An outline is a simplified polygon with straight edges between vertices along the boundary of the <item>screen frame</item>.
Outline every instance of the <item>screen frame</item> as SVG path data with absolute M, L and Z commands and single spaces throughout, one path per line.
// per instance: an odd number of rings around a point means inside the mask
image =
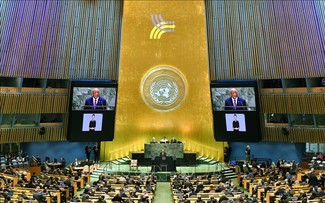
M 213 118 L 213 128 L 214 136 L 216 141 L 242 142 L 259 142 L 261 139 L 261 132 L 260 107 L 259 94 L 257 82 L 256 80 L 222 80 L 218 81 L 212 81 L 210 84 L 210 95 Z M 255 96 L 255 100 L 256 110 L 249 111 L 243 110 L 237 111 L 235 112 L 241 113 L 245 113 L 246 119 L 248 119 L 247 118 L 246 114 L 250 114 L 254 113 L 255 114 L 254 118 L 256 121 L 255 125 L 256 127 L 256 131 L 254 136 L 250 137 L 249 138 L 248 132 L 241 132 L 246 135 L 244 136 L 235 136 L 231 134 L 233 133 L 225 133 L 228 135 L 219 135 L 222 133 L 218 133 L 216 127 L 216 122 L 220 122 L 218 119 L 216 114 L 218 114 L 218 117 L 222 112 L 225 116 L 226 113 L 234 113 L 234 111 L 230 110 L 224 110 L 222 111 L 213 109 L 213 101 L 212 88 L 243 88 L 246 87 L 250 87 L 254 88 Z M 246 131 L 247 129 L 247 120 L 246 121 Z
M 117 104 L 118 88 L 118 84 L 116 81 L 108 80 L 70 80 L 69 83 L 69 95 L 68 116 L 68 120 L 67 139 L 72 142 L 88 142 L 111 141 L 114 139 L 115 127 L 115 119 Z M 80 131 L 72 131 L 73 114 L 88 114 L 92 112 L 88 110 L 72 110 L 73 98 L 73 90 L 75 87 L 94 88 L 98 87 L 99 88 L 116 88 L 115 106 L 114 110 L 95 110 L 96 113 L 104 113 L 109 121 L 113 121 L 113 125 L 111 129 L 105 130 L 102 126 L 102 131 L 97 131 L 93 132 L 78 130 Z M 92 136 L 84 137 L 84 136 L 77 140 L 78 136 L 73 135 L 78 133 L 82 136 L 82 134 L 88 134 Z M 109 136 L 107 136 L 106 133 L 113 133 Z M 104 119 L 103 121 L 103 126 L 104 126 Z M 81 122 L 83 119 L 81 117 Z

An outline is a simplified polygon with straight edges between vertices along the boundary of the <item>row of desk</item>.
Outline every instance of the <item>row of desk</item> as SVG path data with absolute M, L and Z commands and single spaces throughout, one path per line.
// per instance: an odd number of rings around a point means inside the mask
M 262 177 L 258 178 L 248 179 L 243 179 L 243 177 L 242 175 L 238 175 L 237 177 L 237 181 L 239 184 L 242 180 L 244 189 L 250 193 L 252 195 L 254 190 L 258 187 L 258 184 L 256 183 L 252 183 L 252 181 L 259 181 L 263 178 Z M 260 199 L 262 195 L 264 195 L 266 199 L 266 203 L 270 203 L 272 198 L 276 196 L 275 195 L 274 192 L 269 192 L 266 194 L 264 194 L 264 188 L 258 188 L 257 191 L 257 198 Z M 309 185 L 307 184 L 300 184 L 298 185 L 293 185 L 293 186 L 289 188 L 295 192 L 295 194 L 296 194 L 303 190 L 306 192 L 309 191 Z M 298 173 L 297 176 L 299 181 L 301 181 L 302 176 L 306 175 L 302 173 Z M 273 187 L 279 187 L 286 188 L 290 186 L 284 184 L 283 185 L 277 186 L 274 185 Z M 280 199 L 281 198 L 276 197 L 276 201 L 277 203 Z M 316 203 L 319 200 L 315 200 Z M 310 200 L 307 201 L 311 202 Z

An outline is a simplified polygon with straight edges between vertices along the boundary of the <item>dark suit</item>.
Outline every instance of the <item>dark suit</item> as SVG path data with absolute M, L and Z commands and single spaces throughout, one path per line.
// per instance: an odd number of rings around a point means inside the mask
M 99 159 L 99 155 L 100 151 L 98 146 L 94 146 L 93 148 L 94 154 L 94 159 L 95 163 L 98 163 Z
M 223 201 L 225 201 L 230 200 L 225 196 L 224 195 L 219 198 L 219 203 Z
M 309 175 L 309 184 L 310 186 L 314 186 L 314 187 L 318 185 L 318 181 L 317 177 L 314 172 L 311 172 Z
M 245 151 L 246 157 L 246 161 L 249 162 L 250 162 L 250 155 L 251 151 L 250 148 L 246 147 Z
M 95 119 L 94 122 L 92 119 L 89 123 L 89 131 L 95 131 L 96 123 Z
M 239 131 L 239 121 L 233 121 L 233 131 Z M 236 130 L 236 128 L 237 128 L 237 129 Z
M 160 156 L 162 160 L 166 160 L 167 154 L 166 152 L 162 152 L 161 151 Z
M 85 102 L 84 109 L 97 109 L 106 110 L 106 105 L 107 107 L 106 100 L 104 98 L 100 97 L 97 98 L 97 103 L 95 106 L 93 100 L 95 99 L 92 97 L 88 97 L 90 98 L 87 98 Z
M 247 110 L 247 105 L 245 100 L 239 97 L 237 97 L 237 104 L 238 105 L 234 106 L 233 99 L 230 97 L 225 100 L 225 104 L 224 109 L 227 110 Z
M 91 153 L 92 150 L 90 146 L 86 146 L 85 150 L 86 156 L 86 157 L 88 160 L 89 162 Z
M 175 139 L 171 139 L 171 141 L 169 142 L 173 143 L 177 143 L 177 140 Z

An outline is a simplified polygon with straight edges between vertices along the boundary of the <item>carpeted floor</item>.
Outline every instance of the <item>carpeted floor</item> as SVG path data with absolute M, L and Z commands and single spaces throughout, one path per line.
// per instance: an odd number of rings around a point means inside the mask
M 155 197 L 153 203 L 173 203 L 173 201 L 171 193 L 171 187 L 170 182 L 159 182 L 158 181 L 156 190 L 155 195 Z

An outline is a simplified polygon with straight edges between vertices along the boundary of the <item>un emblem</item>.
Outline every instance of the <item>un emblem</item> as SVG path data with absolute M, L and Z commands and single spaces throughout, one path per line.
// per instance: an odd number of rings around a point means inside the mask
M 177 98 L 178 96 L 178 86 L 176 82 L 172 82 L 168 80 L 162 80 L 154 82 L 150 85 L 150 95 L 151 97 L 157 104 L 166 105 L 172 104 Z
M 147 105 L 157 111 L 172 111 L 176 109 L 181 105 L 185 98 L 187 91 L 187 84 L 185 78 L 181 72 L 174 68 L 164 66 L 162 67 L 158 67 L 151 70 L 146 74 L 142 80 L 141 85 L 141 94 L 144 101 Z

